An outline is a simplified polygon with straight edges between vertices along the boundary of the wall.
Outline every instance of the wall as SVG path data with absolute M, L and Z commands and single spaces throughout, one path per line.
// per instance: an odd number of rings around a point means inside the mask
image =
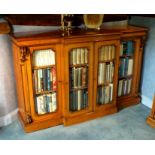
M 142 102 L 142 104 L 143 104 L 149 107 L 152 107 L 152 102 L 153 96 L 155 92 L 155 18 L 145 17 L 132 16 L 130 21 L 128 22 L 133 25 L 140 26 L 148 27 L 149 29 L 148 36 L 144 51 L 143 67 L 141 83 Z
M 5 34 L 0 34 L 0 76 L 0 127 L 3 126 L 7 125 L 11 123 L 15 120 L 17 119 L 18 106 L 17 105 L 17 98 L 15 86 L 15 82 L 13 66 L 12 50 L 11 45 L 11 41 L 9 35 Z M 20 26 L 16 25 L 13 27 L 14 31 L 15 32 L 24 32 L 31 31 L 54 30 L 58 28 L 59 27 L 43 26 Z M 2 21 L 4 22 L 1 18 L 0 22 Z
M 0 126 L 2 126 L 6 125 L 10 123 L 14 120 L 16 119 L 17 111 L 17 103 L 15 85 L 14 74 L 13 69 L 13 65 L 11 47 L 11 43 L 8 35 L 6 34 L 0 34 L 0 72 Z

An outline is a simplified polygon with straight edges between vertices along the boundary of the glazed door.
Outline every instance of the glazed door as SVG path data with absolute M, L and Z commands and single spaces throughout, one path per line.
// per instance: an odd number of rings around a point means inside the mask
M 95 55 L 94 76 L 95 76 L 94 81 L 94 100 L 95 111 L 98 110 L 102 110 L 102 111 L 111 107 L 116 107 L 116 103 L 117 87 L 118 70 L 119 50 L 119 41 L 115 40 L 117 41 L 111 41 L 97 42 L 95 45 Z
M 120 99 L 131 97 L 129 96 L 134 96 L 138 95 L 139 87 L 141 64 L 142 53 L 140 50 L 140 39 L 132 39 L 128 38 L 130 39 L 125 39 L 121 42 L 119 56 L 119 69 L 118 86 L 118 95 L 117 93 L 118 98 L 122 98 Z
M 64 80 L 64 85 L 65 83 L 64 92 L 64 111 L 65 117 L 70 117 L 84 114 L 92 111 L 93 108 L 92 103 L 92 97 L 93 89 L 92 85 L 93 81 L 93 43 L 82 43 L 78 44 L 70 44 L 65 46 L 64 57 L 64 73 L 65 71 Z
M 28 76 L 29 86 L 30 106 L 32 119 L 35 121 L 39 120 L 39 121 L 48 119 L 52 119 L 61 117 L 61 113 L 62 109 L 60 100 L 61 96 L 61 86 L 60 65 L 60 56 L 61 58 L 60 51 L 60 46 L 56 45 L 52 45 L 54 46 L 42 46 L 30 47 L 30 49 L 29 47 L 30 53 L 28 64 Z

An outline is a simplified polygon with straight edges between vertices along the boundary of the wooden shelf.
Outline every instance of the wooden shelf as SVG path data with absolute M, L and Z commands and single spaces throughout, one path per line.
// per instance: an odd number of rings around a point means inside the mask
M 55 67 L 57 65 L 48 65 L 44 66 L 34 66 L 33 69 L 37 70 L 38 69 L 42 69 Z
M 112 100 L 111 102 L 101 104 L 97 103 L 98 106 L 104 106 L 108 104 L 112 104 Z
M 71 88 L 70 91 L 74 91 L 79 90 L 88 89 L 88 87 L 79 87 L 77 88 Z
M 128 79 L 133 77 L 133 75 L 127 75 L 129 76 L 119 77 L 119 80 L 124 79 Z
M 114 60 L 116 59 L 113 59 L 109 60 L 101 60 L 103 61 L 99 60 L 98 63 L 108 63 L 116 61 Z
M 98 84 L 97 87 L 109 86 L 107 85 L 112 84 L 113 84 L 113 82 L 107 82 L 103 84 Z
M 133 58 L 133 55 L 123 55 L 121 56 L 119 57 L 121 58 Z
M 75 65 L 71 65 L 69 66 L 70 68 L 75 67 L 88 67 L 88 64 L 77 64 Z
M 35 92 L 36 95 L 40 95 L 52 93 L 56 92 L 57 91 L 50 90 L 48 91 Z

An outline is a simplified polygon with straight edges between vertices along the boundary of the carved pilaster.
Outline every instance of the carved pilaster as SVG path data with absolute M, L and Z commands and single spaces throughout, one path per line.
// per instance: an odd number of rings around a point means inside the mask
M 26 122 L 27 124 L 31 124 L 33 121 L 31 115 L 27 113 L 26 116 Z
M 143 48 L 145 44 L 146 38 L 146 36 L 143 36 L 141 39 L 140 47 L 140 51 L 143 52 Z
M 20 58 L 21 62 L 24 62 L 26 60 L 26 56 L 29 54 L 28 49 L 25 47 L 20 47 Z

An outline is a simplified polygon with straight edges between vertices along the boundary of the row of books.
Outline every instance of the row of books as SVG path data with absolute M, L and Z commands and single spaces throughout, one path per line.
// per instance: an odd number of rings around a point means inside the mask
M 119 73 L 119 77 L 129 76 L 132 75 L 133 69 L 133 59 L 131 58 L 121 58 L 120 60 Z
M 56 93 L 52 93 L 44 95 L 36 96 L 36 111 L 38 115 L 40 115 L 48 113 L 55 112 L 57 108 L 56 95 Z
M 75 48 L 77 49 L 73 49 L 70 53 L 70 65 L 83 64 L 87 64 L 88 62 L 88 52 L 87 48 Z
M 104 104 L 110 103 L 113 99 L 113 84 L 110 84 L 107 86 L 98 87 L 97 96 L 97 102 L 99 105 Z
M 110 82 L 114 81 L 113 80 L 114 70 L 114 66 L 113 62 L 109 62 L 111 63 L 99 63 L 99 69 L 98 73 L 99 71 L 98 76 L 98 84 L 104 84 Z
M 110 45 L 108 46 L 102 46 L 99 52 L 99 61 L 102 61 L 111 60 L 115 58 L 115 46 L 114 45 Z
M 55 63 L 55 52 L 50 49 L 46 50 L 40 50 L 34 51 L 33 56 L 33 66 L 43 66 L 54 65 Z
M 75 68 L 77 67 L 73 67 L 71 68 L 70 69 L 70 88 L 71 88 L 86 87 L 88 82 L 88 67 L 79 67 Z
M 56 78 L 56 68 L 54 67 L 50 68 L 42 69 L 38 69 L 34 70 L 34 74 L 33 75 L 34 81 L 35 91 L 37 92 L 48 91 L 53 90 L 51 91 L 56 91 L 57 87 Z
M 83 89 L 85 90 L 79 90 L 70 92 L 70 108 L 69 106 L 70 110 L 71 111 L 78 111 L 84 109 L 88 107 L 88 93 L 87 89 Z
M 132 79 L 131 78 L 129 79 L 125 79 L 119 80 L 118 85 L 118 96 L 122 96 L 125 95 L 130 94 L 131 88 Z
M 120 56 L 126 55 L 131 56 L 133 55 L 134 51 L 134 42 L 132 41 L 124 41 L 121 43 L 120 50 Z

